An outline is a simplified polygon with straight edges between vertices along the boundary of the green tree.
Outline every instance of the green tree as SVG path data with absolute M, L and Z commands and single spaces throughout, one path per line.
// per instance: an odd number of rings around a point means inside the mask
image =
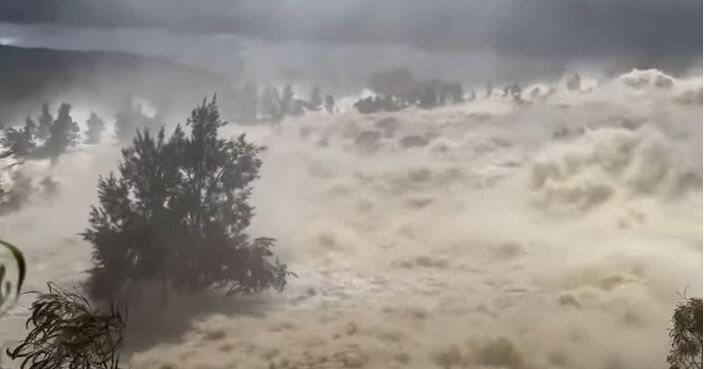
M 45 153 L 52 157 L 56 157 L 78 142 L 80 129 L 77 123 L 73 121 L 72 117 L 70 115 L 71 105 L 63 102 L 59 107 L 57 119 L 50 125 L 50 134 L 45 143 L 44 147 Z
M 576 73 L 567 79 L 566 85 L 568 90 L 573 91 L 579 91 L 581 88 L 581 79 L 580 74 Z
M 239 99 L 239 103 L 240 113 L 246 118 L 252 120 L 256 119 L 257 112 L 258 98 L 258 88 L 255 82 L 251 81 L 247 81 L 243 86 L 240 92 Z
M 38 127 L 37 123 L 35 122 L 31 116 L 32 115 L 28 115 L 25 120 L 25 124 L 24 128 L 28 131 L 30 135 L 35 136 L 36 136 Z
M 438 104 L 438 95 L 434 84 L 430 83 L 425 83 L 420 93 L 420 97 L 419 106 L 427 109 L 436 107 Z
M 268 116 L 270 120 L 276 122 L 280 121 L 283 117 L 284 113 L 279 95 L 277 88 L 273 86 L 268 86 L 270 87 L 265 88 L 260 99 L 262 112 L 264 115 Z
M 92 112 L 89 118 L 86 122 L 87 127 L 86 138 L 86 143 L 91 144 L 95 144 L 99 142 L 102 134 L 105 129 L 105 124 L 103 120 L 94 112 Z
M 44 140 L 49 137 L 50 133 L 50 128 L 54 120 L 49 110 L 48 104 L 44 103 L 42 106 L 42 112 L 38 120 L 37 134 L 37 138 Z
M 324 106 L 327 112 L 331 114 L 334 113 L 335 105 L 335 100 L 333 95 L 329 94 L 325 96 L 325 101 Z
M 311 93 L 308 104 L 309 109 L 314 110 L 319 110 L 323 104 L 323 100 L 319 86 L 315 85 L 311 91 Z
M 675 308 L 671 322 L 672 326 L 669 332 L 671 343 L 671 348 L 666 360 L 670 365 L 670 369 L 702 369 L 702 298 L 685 298 Z
M 462 85 L 459 83 L 452 83 L 447 86 L 449 93 L 451 103 L 460 103 L 464 101 L 464 91 Z M 471 90 L 469 101 L 474 100 L 475 96 L 474 90 Z
M 21 128 L 10 127 L 3 130 L 4 135 L 0 141 L 3 146 L 19 157 L 25 157 L 29 155 L 36 146 L 34 131 L 36 131 L 36 124 L 30 117 L 26 117 L 25 126 Z
M 116 115 L 115 130 L 115 134 L 120 142 L 129 142 L 134 136 L 138 129 L 144 129 L 153 125 L 154 121 L 143 113 L 141 104 L 133 104 L 128 102 Z
M 248 202 L 252 188 L 251 184 L 258 176 L 261 160 L 257 157 L 263 148 L 247 142 L 243 134 L 233 141 L 218 138 L 218 129 L 226 124 L 220 118 L 214 98 L 193 110 L 186 124 L 191 131 L 187 136 L 180 124 L 167 140 L 163 127 L 154 137 L 148 129 L 138 132 L 132 144 L 122 151 L 123 156 L 118 175 L 112 173 L 98 180 L 99 205 L 92 208 L 89 227 L 82 235 L 92 244 L 95 267 L 91 271 L 88 285 L 91 296 L 102 299 L 113 299 L 142 282 L 158 282 L 167 287 L 194 291 L 212 287 L 222 287 L 229 293 L 248 293 L 271 287 L 283 288 L 288 274 L 286 267 L 275 258 L 271 250 L 275 240 L 268 238 L 250 239 L 245 231 L 253 215 L 253 208 Z
M 290 84 L 286 84 L 282 92 L 280 101 L 281 111 L 284 116 L 288 115 L 292 115 L 293 111 L 293 106 L 295 98 L 295 94 Z

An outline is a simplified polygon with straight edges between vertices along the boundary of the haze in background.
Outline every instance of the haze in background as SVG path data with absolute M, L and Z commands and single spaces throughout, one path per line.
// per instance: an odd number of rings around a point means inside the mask
M 224 135 L 247 134 L 248 139 L 267 146 L 260 179 L 255 183 L 252 201 L 257 210 L 249 233 L 277 238 L 276 252 L 298 275 L 282 293 L 232 299 L 203 296 L 175 296 L 155 311 L 131 310 L 124 362 L 134 369 L 329 368 L 502 368 L 659 369 L 665 365 L 668 323 L 679 292 L 702 296 L 702 152 L 701 1 L 603 0 L 392 1 L 184 0 L 0 0 L 0 44 L 87 50 L 114 50 L 160 56 L 228 75 L 211 77 L 227 85 L 244 81 L 318 83 L 336 94 L 337 114 L 320 111 L 283 119 L 278 125 L 225 126 Z M 118 167 L 120 145 L 109 137 L 97 145 L 81 144 L 55 162 L 33 161 L 13 168 L 29 177 L 28 189 L 50 176 L 59 190 L 52 196 L 34 196 L 20 211 L 0 218 L 0 234 L 23 247 L 29 260 L 28 289 L 41 289 L 48 280 L 67 286 L 81 284 L 90 265 L 90 247 L 78 234 L 86 228 L 90 205 L 96 202 L 96 179 Z M 411 107 L 393 113 L 361 114 L 351 107 L 372 71 L 407 66 L 420 78 L 442 78 L 478 88 L 476 100 L 430 109 Z M 139 96 L 170 127 L 183 120 L 201 98 L 175 99 L 180 93 L 207 90 L 209 78 L 176 79 L 186 73 L 177 68 L 152 81 L 169 81 L 150 93 L 179 103 L 164 104 Z M 89 98 L 99 89 L 79 84 L 68 94 L 59 87 L 56 97 L 74 104 L 73 117 L 82 124 L 94 109 L 111 125 L 116 106 L 95 106 Z M 28 296 L 3 321 L 2 345 L 23 335 Z M 129 88 L 154 68 L 136 76 L 115 73 L 95 84 Z M 520 100 L 501 95 L 502 83 L 520 82 L 524 87 Z M 560 77 L 575 70 L 582 73 L 582 86 L 568 90 Z M 218 101 L 227 120 L 233 99 L 222 94 Z M 486 97 L 482 86 L 491 79 L 497 88 Z M 629 71 L 636 66 L 659 69 Z M 192 81 L 204 81 L 196 91 Z
M 655 0 L 540 0 L 458 1 L 355 1 L 327 0 L 295 1 L 207 0 L 198 2 L 171 0 L 118 0 L 97 2 L 86 0 L 7 0 L 0 3 L 0 21 L 9 22 L 0 27 L 0 39 L 20 45 L 88 49 L 113 49 L 158 54 L 228 72 L 242 78 L 316 79 L 331 82 L 355 81 L 373 71 L 387 67 L 410 66 L 418 75 L 459 80 L 466 83 L 482 83 L 488 80 L 524 82 L 548 76 L 554 77 L 572 69 L 596 68 L 622 71 L 635 66 L 660 68 L 673 73 L 681 72 L 701 60 L 701 2 L 688 0 L 659 1 Z

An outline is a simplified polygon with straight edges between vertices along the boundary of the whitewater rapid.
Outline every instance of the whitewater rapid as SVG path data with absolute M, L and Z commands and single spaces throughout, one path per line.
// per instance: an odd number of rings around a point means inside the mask
M 636 71 L 582 92 L 561 90 L 545 99 L 526 93 L 528 104 L 516 105 L 510 100 L 497 97 L 429 110 L 411 108 L 399 112 L 362 115 L 350 110 L 333 116 L 322 112 L 285 120 L 276 128 L 228 126 L 228 134 L 246 133 L 251 140 L 268 146 L 253 196 L 256 213 L 250 234 L 277 238 L 277 254 L 298 274 L 283 292 L 226 300 L 213 296 L 176 296 L 160 311 L 157 323 L 135 311 L 128 332 L 128 366 L 135 369 L 316 368 L 634 368 L 663 368 L 668 347 L 667 327 L 678 293 L 701 297 L 702 251 L 702 76 L 676 80 L 657 71 Z M 61 188 L 53 201 L 32 205 L 0 218 L 2 236 L 26 247 L 30 264 L 30 288 L 39 288 L 48 280 L 79 284 L 90 261 L 90 247 L 76 234 L 85 228 L 90 203 L 95 203 L 95 177 L 115 168 L 119 156 L 114 147 L 83 147 L 51 169 Z M 20 335 L 25 302 L 2 322 Z

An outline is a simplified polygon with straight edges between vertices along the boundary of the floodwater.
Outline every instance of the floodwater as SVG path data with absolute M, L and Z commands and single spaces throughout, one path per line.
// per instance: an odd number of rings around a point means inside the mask
M 333 115 L 321 112 L 285 120 L 277 128 L 227 126 L 227 134 L 247 133 L 249 138 L 268 147 L 252 199 L 257 211 L 250 234 L 277 238 L 276 253 L 298 274 L 282 292 L 225 301 L 212 296 L 174 297 L 159 313 L 159 323 L 142 318 L 137 310 L 128 331 L 128 351 L 123 360 L 133 369 L 328 368 L 512 368 L 659 369 L 665 365 L 670 315 L 679 295 L 701 296 L 702 252 L 702 76 L 676 80 L 653 70 L 630 73 L 580 92 L 561 89 L 543 100 L 544 86 L 524 95 L 529 104 L 518 105 L 498 96 L 431 110 L 408 109 L 400 112 L 362 115 L 350 110 Z M 49 279 L 67 285 L 80 283 L 90 263 L 90 247 L 77 234 L 86 228 L 90 203 L 95 203 L 96 178 L 117 167 L 118 151 L 114 145 L 82 146 L 50 169 L 47 163 L 33 163 L 20 170 L 51 174 L 60 187 L 55 197 L 38 198 L 18 212 L 0 218 L 2 236 L 24 247 L 30 263 L 28 289 L 41 288 Z M 23 299 L 3 321 L 11 332 L 5 343 L 21 335 L 27 299 Z

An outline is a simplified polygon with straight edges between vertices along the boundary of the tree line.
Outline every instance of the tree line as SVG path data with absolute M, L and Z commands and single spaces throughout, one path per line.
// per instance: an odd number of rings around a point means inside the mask
M 274 254 L 275 239 L 267 237 L 251 237 L 246 231 L 255 212 L 249 201 L 253 181 L 258 178 L 262 162 L 259 156 L 264 147 L 250 143 L 244 135 L 228 139 L 220 137 L 219 129 L 228 123 L 223 121 L 214 98 L 195 107 L 183 126 L 179 124 L 169 135 L 163 127 L 154 132 L 149 128 L 138 128 L 136 135 L 122 150 L 122 159 L 116 170 L 98 178 L 98 203 L 89 210 L 89 226 L 81 235 L 92 247 L 93 264 L 85 285 L 71 292 L 50 282 L 48 292 L 37 294 L 27 321 L 28 333 L 23 341 L 6 352 L 12 359 L 20 360 L 23 368 L 87 369 L 92 368 L 118 368 L 123 330 L 128 321 L 121 307 L 145 286 L 156 284 L 162 286 L 164 292 L 216 290 L 226 294 L 249 294 L 267 289 L 282 290 L 292 273 Z M 17 294 L 24 278 L 24 258 L 17 248 L 7 243 L 21 269 Z M 5 275 L 5 267 L 0 265 L 0 283 Z M 0 293 L 0 302 L 6 301 L 7 294 Z
M 448 105 L 474 101 L 477 97 L 477 93 L 471 88 L 466 94 L 461 84 L 457 82 L 447 82 L 434 79 L 425 81 L 417 78 L 406 68 L 404 69 L 392 69 L 373 73 L 368 77 L 367 86 L 377 95 L 361 98 L 355 102 L 354 106 L 360 113 L 367 114 L 381 112 L 391 112 L 401 110 L 413 106 L 425 109 L 431 109 Z M 530 103 L 524 99 L 524 89 L 519 83 L 510 83 L 497 93 L 502 97 L 510 99 L 517 105 L 526 105 Z M 581 91 L 581 76 L 576 73 L 566 79 L 566 88 L 570 91 Z M 552 87 L 543 95 L 538 87 L 535 87 L 528 92 L 531 99 L 544 99 L 555 93 L 556 89 Z M 486 99 L 494 96 L 495 91 L 492 83 L 488 82 L 486 88 L 485 95 Z
M 270 84 L 261 89 L 252 81 L 248 81 L 237 90 L 235 102 L 237 112 L 241 120 L 246 122 L 263 121 L 278 122 L 287 116 L 299 116 L 308 111 L 317 111 L 324 110 L 331 114 L 335 113 L 335 97 L 331 94 L 323 94 L 319 86 L 313 86 L 307 99 L 298 97 L 290 84 L 284 85 L 282 90 Z

